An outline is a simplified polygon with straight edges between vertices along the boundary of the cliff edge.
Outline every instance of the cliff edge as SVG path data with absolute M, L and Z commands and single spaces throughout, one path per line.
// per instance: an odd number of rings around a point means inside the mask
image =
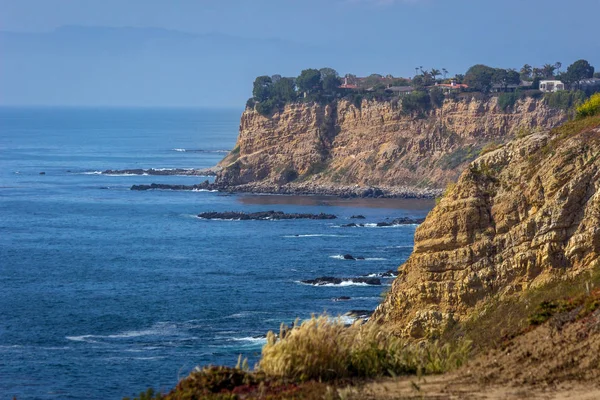
M 585 272 L 598 271 L 600 250 L 600 116 L 567 123 L 548 132 L 535 133 L 513 141 L 474 160 L 462 174 L 456 185 L 449 190 L 416 231 L 414 251 L 406 263 L 399 268 L 399 274 L 386 298 L 374 313 L 374 319 L 388 324 L 404 336 L 416 338 L 429 337 L 434 332 L 440 332 L 456 321 L 463 321 L 485 313 L 492 300 L 518 298 L 532 289 L 578 276 Z
M 306 192 L 319 192 L 318 188 L 347 187 L 380 187 L 394 192 L 421 193 L 435 195 L 450 182 L 454 182 L 468 163 L 477 157 L 483 146 L 503 143 L 511 138 L 538 130 L 546 130 L 562 123 L 567 118 L 564 111 L 548 107 L 544 99 L 524 98 L 507 110 L 501 109 L 495 96 L 485 100 L 472 98 L 460 100 L 446 100 L 441 107 L 432 110 L 418 118 L 405 114 L 397 101 L 363 101 L 359 107 L 344 99 L 327 105 L 300 103 L 287 104 L 283 110 L 267 117 L 252 109 L 246 109 L 241 118 L 239 136 L 235 147 L 219 165 L 222 169 L 217 178 L 217 183 L 229 186 L 245 187 L 250 190 L 275 192 L 300 190 Z M 425 189 L 437 189 L 433 193 Z

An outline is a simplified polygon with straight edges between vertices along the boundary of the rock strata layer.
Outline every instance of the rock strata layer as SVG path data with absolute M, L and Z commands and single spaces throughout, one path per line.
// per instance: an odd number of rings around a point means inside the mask
M 485 308 L 489 301 L 518 295 L 532 288 L 599 268 L 600 249 L 600 116 L 586 120 L 570 122 L 550 132 L 533 134 L 511 142 L 482 156 L 470 164 L 455 186 L 449 190 L 416 231 L 414 251 L 406 263 L 399 268 L 399 274 L 385 300 L 377 309 L 373 318 L 394 327 L 402 335 L 418 338 L 443 330 L 447 323 L 467 319 Z
M 342 100 L 326 105 L 297 103 L 286 105 L 282 111 L 266 117 L 249 108 L 242 115 L 237 145 L 218 166 L 222 168 L 215 181 L 228 187 L 240 187 L 244 191 L 298 194 L 321 193 L 322 188 L 336 188 L 344 193 L 362 197 L 383 197 L 394 192 L 396 197 L 435 197 L 449 182 L 454 182 L 467 164 L 475 158 L 486 144 L 502 143 L 515 136 L 553 127 L 565 120 L 565 112 L 549 108 L 543 99 L 525 98 L 506 111 L 500 108 L 496 96 L 486 100 L 467 99 L 445 101 L 443 106 L 430 112 L 422 118 L 405 114 L 398 102 L 365 101 L 358 107 L 348 101 Z M 359 195 L 370 187 L 380 188 Z

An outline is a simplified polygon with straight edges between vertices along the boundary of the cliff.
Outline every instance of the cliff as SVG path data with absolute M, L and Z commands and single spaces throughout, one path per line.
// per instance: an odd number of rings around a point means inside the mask
M 402 335 L 417 338 L 429 336 L 434 332 L 440 332 L 452 324 L 484 314 L 493 301 L 519 298 L 535 292 L 531 290 L 599 270 L 600 234 L 600 116 L 567 123 L 549 132 L 540 132 L 512 141 L 472 162 L 416 231 L 414 251 L 406 263 L 399 268 L 399 274 L 386 298 L 374 313 L 374 320 L 389 324 Z M 509 321 L 498 322 L 508 326 Z
M 217 179 L 218 183 L 230 186 L 246 185 L 257 190 L 275 191 L 300 189 L 309 192 L 320 187 L 380 187 L 395 191 L 418 192 L 425 188 L 440 189 L 455 181 L 466 165 L 475 158 L 486 144 L 501 143 L 517 135 L 554 127 L 565 120 L 565 112 L 549 108 L 543 100 L 528 98 L 521 100 L 511 109 L 505 112 L 497 105 L 497 97 L 486 100 L 467 99 L 461 100 L 446 100 L 442 107 L 434 109 L 421 118 L 406 115 L 397 102 L 363 101 L 359 108 L 344 99 L 327 105 L 297 103 L 286 105 L 283 111 L 266 117 L 251 109 L 246 109 L 242 116 L 236 148 L 219 164 L 223 169 Z

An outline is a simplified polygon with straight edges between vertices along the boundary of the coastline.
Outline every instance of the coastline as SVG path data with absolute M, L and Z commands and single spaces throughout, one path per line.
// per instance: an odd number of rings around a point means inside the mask
M 243 193 L 285 195 L 313 195 L 330 196 L 342 198 L 394 198 L 417 199 L 432 199 L 438 197 L 443 193 L 443 189 L 421 188 L 406 186 L 391 187 L 387 186 L 331 185 L 325 185 L 305 183 L 294 184 L 290 183 L 283 185 L 262 182 L 239 185 L 229 185 L 218 183 L 211 183 L 207 180 L 199 184 L 191 185 L 180 185 L 153 183 L 149 185 L 134 185 L 129 189 L 138 191 L 153 190 L 203 191 L 217 191 L 225 193 Z

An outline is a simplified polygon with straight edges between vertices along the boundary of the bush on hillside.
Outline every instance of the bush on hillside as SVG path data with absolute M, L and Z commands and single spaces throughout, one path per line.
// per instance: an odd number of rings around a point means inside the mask
M 585 93 L 581 91 L 560 91 L 552 93 L 547 93 L 543 96 L 549 107 L 554 108 L 565 110 L 570 110 L 578 104 L 584 101 L 585 97 Z
M 578 118 L 582 118 L 596 115 L 600 115 L 600 92 L 591 96 L 586 102 L 581 105 L 576 109 Z
M 267 338 L 267 344 L 263 347 L 259 370 L 269 375 L 283 377 L 303 381 L 314 379 L 322 381 L 355 377 L 370 377 L 422 373 L 441 373 L 460 366 L 466 361 L 470 350 L 470 342 L 461 341 L 453 345 L 448 344 L 442 345 L 437 342 L 428 342 L 419 344 L 411 343 L 384 330 L 376 324 L 361 325 L 359 322 L 347 328 L 340 319 L 333 320 L 326 316 L 312 318 L 293 328 L 282 325 L 279 336 L 269 331 Z

